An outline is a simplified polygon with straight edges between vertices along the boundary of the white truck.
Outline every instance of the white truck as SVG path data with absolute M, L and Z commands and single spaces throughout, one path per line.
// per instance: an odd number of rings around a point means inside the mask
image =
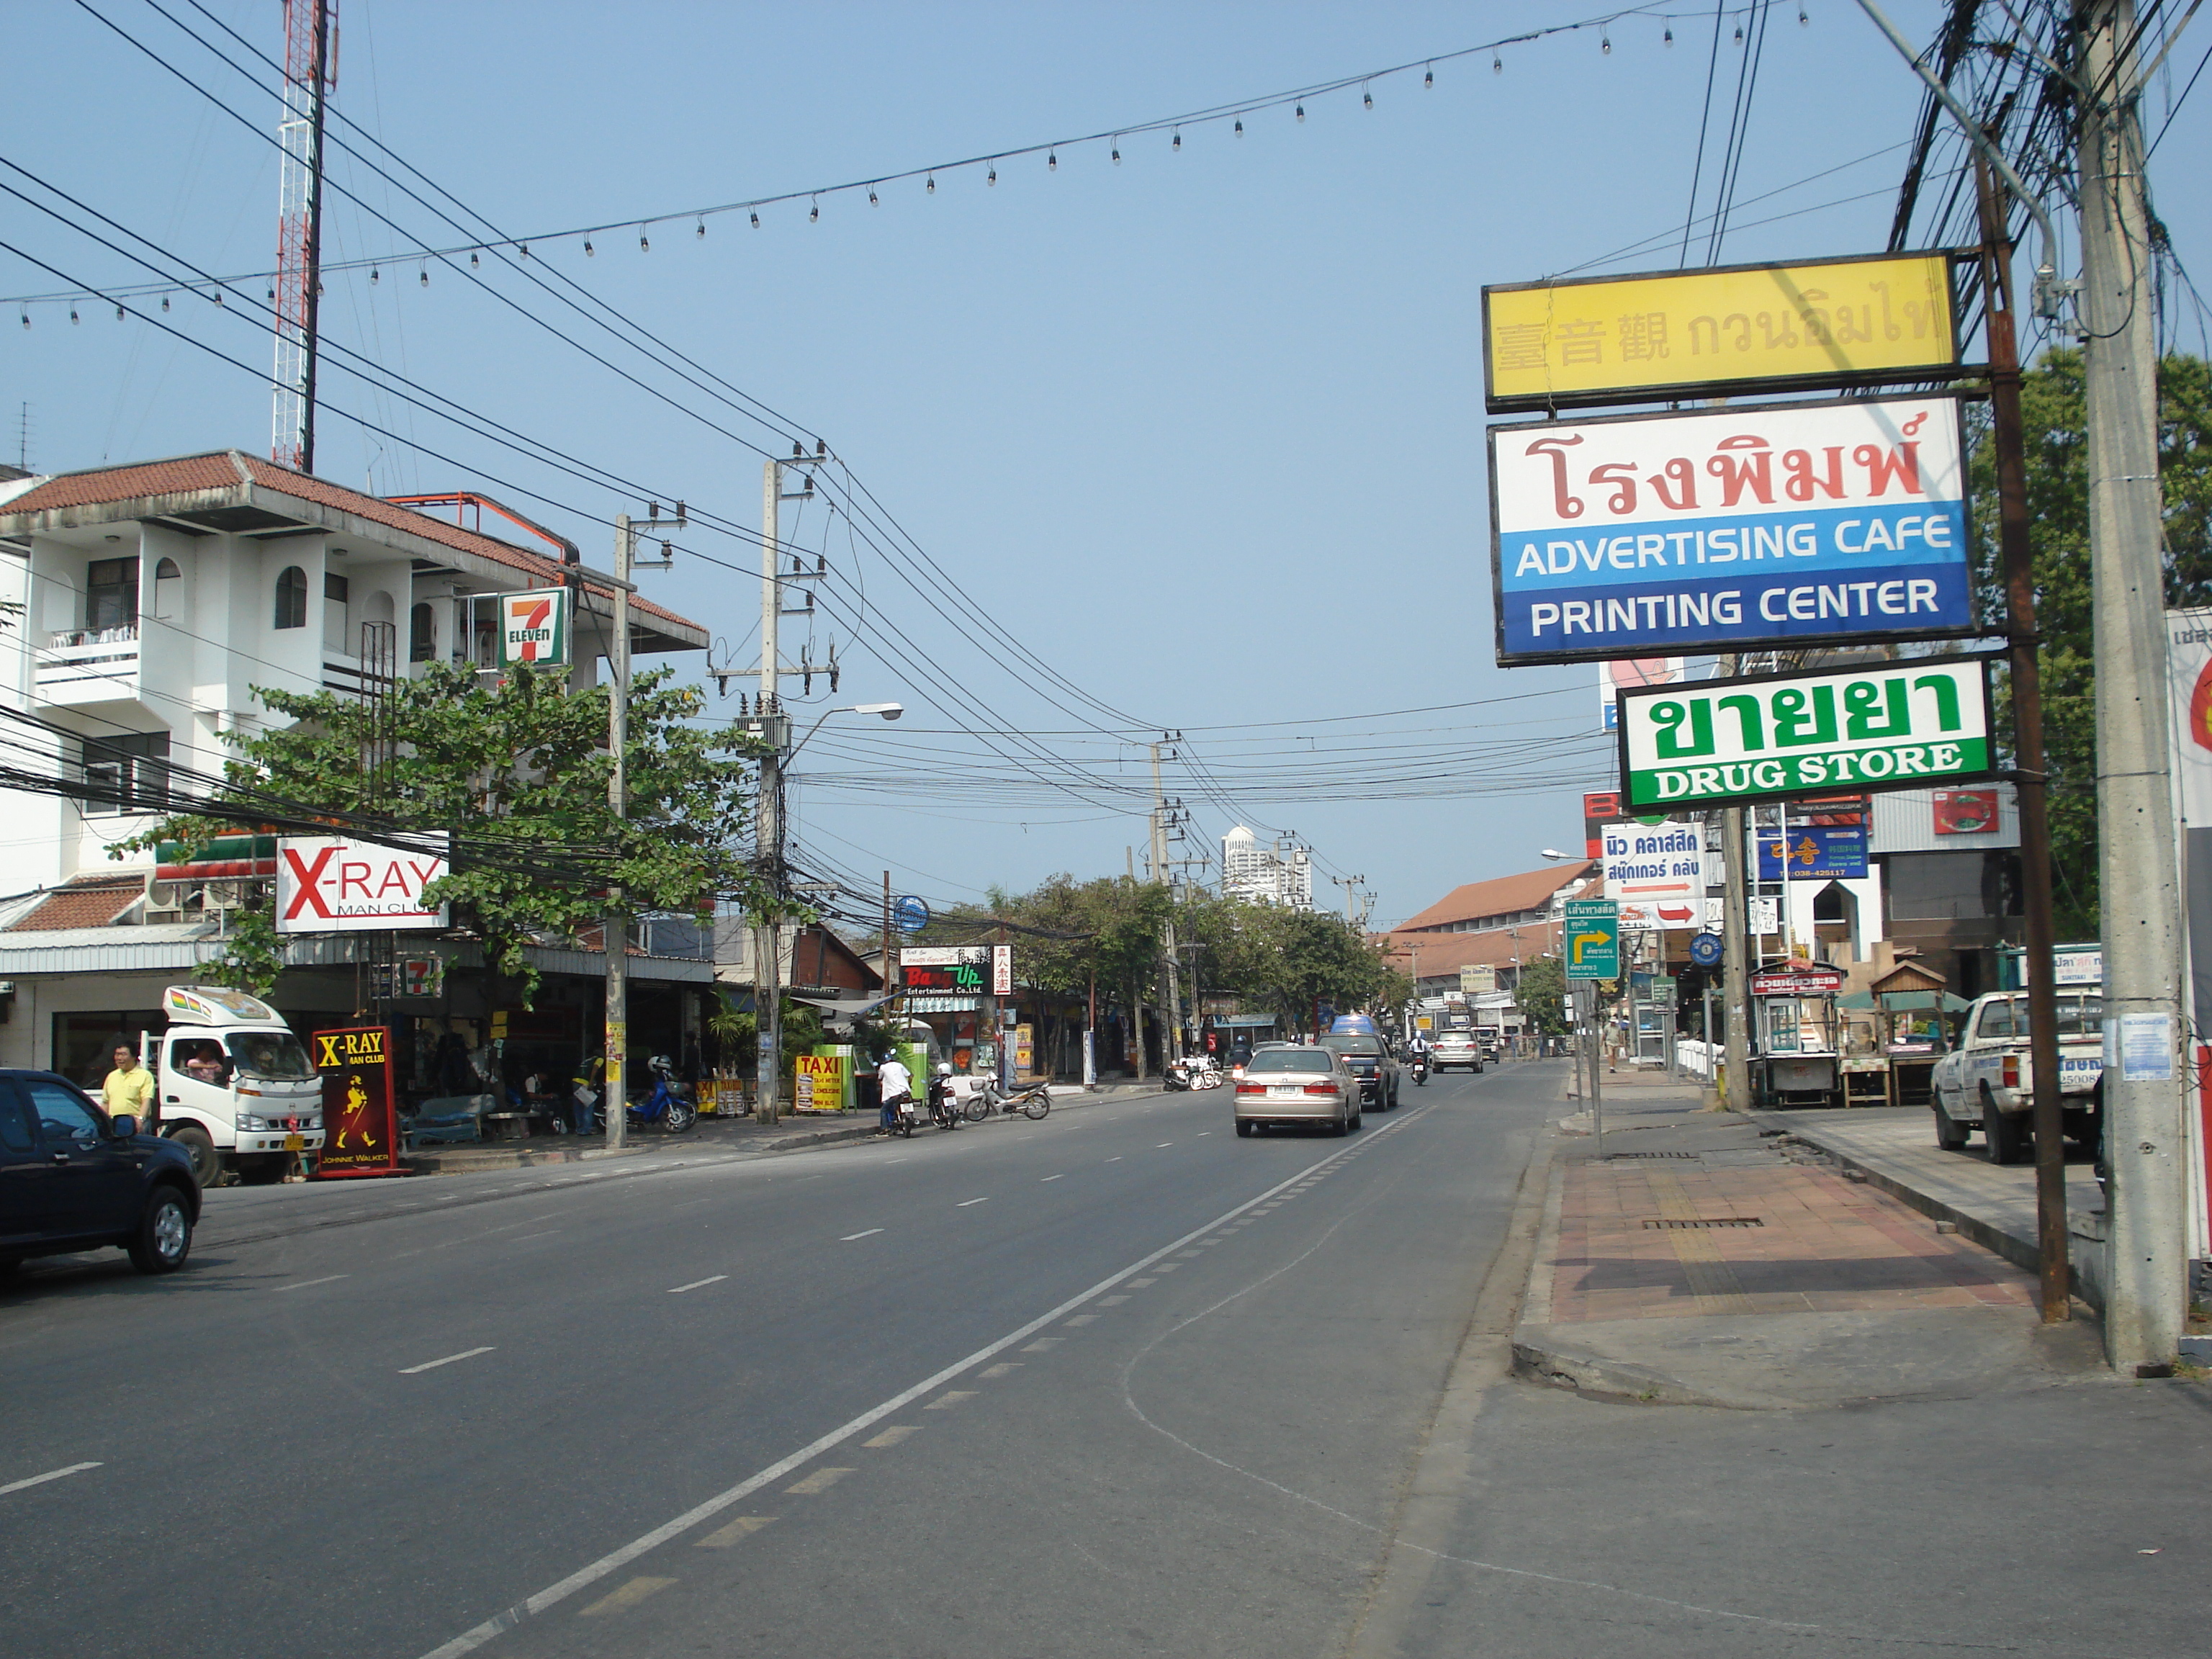
M 2028 994 L 2023 990 L 1986 994 L 1972 1004 L 1958 1045 L 1939 1060 L 1933 1072 L 1933 1108 L 1939 1147 L 1962 1151 L 1973 1127 L 1981 1127 L 1991 1163 L 2021 1163 L 2032 1146 L 2032 1115 L 2034 1085 L 2031 1051 Z M 2063 1134 L 2094 1149 L 2101 1133 L 2102 998 L 2100 987 L 2062 986 L 2056 994 Z
M 227 1170 L 246 1182 L 278 1181 L 324 1145 L 321 1081 L 305 1047 L 273 1008 L 246 993 L 222 987 L 186 985 L 168 987 L 163 996 L 166 1030 L 142 1034 L 141 1054 L 155 1079 L 160 1132 L 189 1153 L 194 1178 L 202 1188 L 216 1183 Z

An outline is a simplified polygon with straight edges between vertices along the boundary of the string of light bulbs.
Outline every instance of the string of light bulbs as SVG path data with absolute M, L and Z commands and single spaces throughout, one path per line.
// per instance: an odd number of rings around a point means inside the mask
M 1057 173 L 1062 154 L 1107 146 L 1112 164 L 1121 164 L 1122 140 L 1166 134 L 1172 154 L 1182 151 L 1184 131 L 1229 125 L 1233 137 L 1243 137 L 1244 118 L 1289 108 L 1296 123 L 1306 122 L 1308 105 L 1352 89 L 1359 91 L 1363 109 L 1373 110 L 1376 86 L 1419 73 L 1425 90 L 1435 87 L 1437 67 L 1489 55 L 1493 73 L 1503 74 L 1507 49 L 1596 30 L 1603 55 L 1613 52 L 1612 27 L 1633 20 L 1662 23 L 1662 46 L 1673 46 L 1674 22 L 1706 20 L 1710 14 L 1638 5 L 1313 83 L 1185 112 L 832 183 L 501 238 L 404 246 L 386 253 L 321 262 L 324 273 L 367 270 L 372 284 L 380 285 L 384 269 L 417 268 L 419 286 L 428 287 L 428 264 L 504 251 L 532 259 L 533 248 L 580 243 L 585 257 L 597 257 L 599 239 L 635 232 L 641 253 L 652 252 L 652 231 L 672 225 L 689 225 L 695 241 L 705 239 L 708 219 L 744 213 L 753 229 L 764 228 L 762 210 L 805 203 L 809 223 L 820 222 L 823 202 L 866 194 L 872 206 L 890 186 L 921 181 L 926 196 L 935 196 L 939 179 L 982 171 L 986 186 L 995 185 L 1000 165 L 1042 156 L 1048 173 Z M 0 296 L 0 303 L 23 307 L 87 303 L 103 297 L 135 298 L 174 293 L 174 285 L 142 284 Z M 1723 17 L 1734 20 L 1735 45 L 1744 44 L 1742 21 L 1758 12 L 1765 0 L 1748 0 L 1730 9 L 1723 0 Z M 222 278 L 228 285 L 274 281 L 276 272 L 264 269 Z M 1800 25 L 1810 23 L 1805 4 L 1796 8 Z

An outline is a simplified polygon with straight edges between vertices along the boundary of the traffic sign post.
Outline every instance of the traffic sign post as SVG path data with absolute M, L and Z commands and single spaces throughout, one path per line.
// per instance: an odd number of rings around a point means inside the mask
M 1602 1043 L 1599 983 L 1620 977 L 1619 901 L 1600 899 L 1565 902 L 1563 936 L 1566 980 L 1580 983 L 1586 1014 L 1583 1047 L 1586 1052 L 1589 1098 L 1597 1159 L 1604 1159 L 1601 1075 Z

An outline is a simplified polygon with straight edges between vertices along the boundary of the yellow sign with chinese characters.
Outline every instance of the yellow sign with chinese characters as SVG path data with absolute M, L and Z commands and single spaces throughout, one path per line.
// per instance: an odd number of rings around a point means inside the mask
M 1483 290 L 1487 407 L 1493 413 L 1656 400 L 1738 392 L 1754 381 L 1760 390 L 1842 388 L 1949 376 L 1959 362 L 1948 254 L 1921 253 L 1486 288 Z

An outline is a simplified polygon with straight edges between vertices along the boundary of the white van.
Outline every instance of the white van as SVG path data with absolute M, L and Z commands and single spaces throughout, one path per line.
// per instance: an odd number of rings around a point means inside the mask
M 324 1146 L 321 1081 L 305 1047 L 273 1008 L 250 994 L 222 987 L 172 986 L 164 992 L 165 1031 L 143 1035 L 141 1051 L 155 1079 L 161 1133 L 187 1152 L 199 1186 L 213 1185 L 226 1169 L 251 1182 L 279 1180 L 306 1155 Z

